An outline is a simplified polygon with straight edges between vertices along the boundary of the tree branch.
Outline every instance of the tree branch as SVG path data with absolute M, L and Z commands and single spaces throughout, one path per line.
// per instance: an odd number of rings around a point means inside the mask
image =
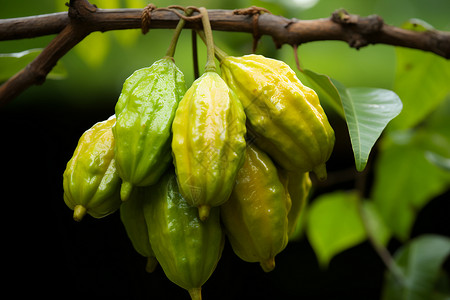
M 361 17 L 349 14 L 343 10 L 335 11 L 330 18 L 311 20 L 289 19 L 267 13 L 260 14 L 256 24 L 252 15 L 243 15 L 234 10 L 208 10 L 212 29 L 221 31 L 257 33 L 261 35 L 270 35 L 278 48 L 284 44 L 297 45 L 309 42 L 328 40 L 338 40 L 347 42 L 350 46 L 357 49 L 372 44 L 384 44 L 412 48 L 432 52 L 450 60 L 450 32 L 434 31 L 416 32 L 395 27 L 388 25 L 378 16 Z M 0 87 L 0 108 L 30 86 L 34 84 L 41 84 L 59 59 L 91 32 L 141 28 L 142 22 L 142 9 L 99 9 L 92 5 L 86 0 L 71 0 L 68 13 L 58 13 L 21 18 L 17 18 L 0 20 L 0 41 L 28 38 L 53 34 L 59 34 L 30 65 L 11 78 Z M 171 11 L 156 10 L 151 13 L 150 29 L 168 29 L 175 28 L 180 18 Z M 201 22 L 188 22 L 185 27 L 197 29 L 201 28 Z

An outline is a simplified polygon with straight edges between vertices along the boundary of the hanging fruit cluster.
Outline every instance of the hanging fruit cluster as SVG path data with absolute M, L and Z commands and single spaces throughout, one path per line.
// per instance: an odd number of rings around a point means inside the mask
M 130 240 L 138 253 L 148 258 L 147 271 L 152 272 L 159 263 L 169 279 L 189 292 L 192 299 L 201 299 L 201 288 L 213 272 L 220 258 L 226 236 L 237 256 L 248 262 L 259 262 L 265 273 L 275 268 L 275 256 L 285 248 L 298 220 L 311 186 L 309 172 L 315 172 L 319 179 L 326 179 L 325 163 L 330 156 L 334 145 L 334 133 L 314 91 L 303 85 L 288 65 L 283 62 L 258 55 L 230 57 L 214 45 L 206 9 L 200 8 L 204 32 L 199 32 L 206 42 L 208 57 L 204 73 L 186 90 L 183 73 L 176 66 L 173 59 L 176 43 L 185 21 L 180 19 L 167 54 L 151 66 L 136 71 L 126 80 L 115 108 L 115 115 L 104 121 L 96 124 L 82 135 L 63 175 L 64 201 L 74 212 L 74 219 L 80 221 L 86 213 L 96 218 L 104 217 L 120 208 L 120 216 Z M 216 71 L 215 56 L 220 60 L 221 76 Z

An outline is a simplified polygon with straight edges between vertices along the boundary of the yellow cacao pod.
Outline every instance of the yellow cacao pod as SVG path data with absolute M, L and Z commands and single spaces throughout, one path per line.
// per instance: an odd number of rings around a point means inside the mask
M 200 218 L 204 221 L 208 216 L 210 207 L 219 206 L 228 200 L 232 190 L 236 175 L 244 160 L 246 143 L 245 138 L 246 131 L 245 116 L 242 105 L 220 76 L 214 72 L 206 72 L 197 79 L 188 90 L 179 104 L 172 127 L 173 133 L 172 148 L 180 192 L 189 204 L 198 208 Z
M 96 218 L 102 218 L 116 211 L 120 206 L 120 178 L 117 171 L 114 156 L 114 138 L 112 132 L 112 127 L 116 120 L 114 115 L 105 121 L 99 122 L 83 133 L 79 140 L 76 148 L 72 157 L 67 164 L 63 177 L 64 199 L 67 206 L 74 211 L 73 217 L 76 221 L 80 221 L 86 213 Z
M 284 62 L 259 55 L 247 55 L 240 57 L 228 56 L 222 59 L 221 64 L 222 76 L 231 89 L 235 91 L 244 107 L 248 122 L 248 128 L 252 133 L 257 145 L 266 152 L 279 164 L 285 169 L 297 172 L 305 172 L 314 171 L 319 179 L 326 179 L 325 163 L 330 157 L 334 144 L 335 138 L 334 133 L 320 104 L 317 94 L 311 89 L 303 85 L 297 77 L 294 71 Z
M 291 204 L 289 194 L 280 180 L 277 169 L 267 154 L 253 145 L 248 145 L 244 165 L 239 171 L 233 191 L 229 200 L 221 206 L 221 216 L 226 234 L 235 253 L 243 260 L 249 262 L 259 262 L 265 272 L 271 271 L 275 266 L 275 256 L 285 248 L 288 242 L 288 214 Z

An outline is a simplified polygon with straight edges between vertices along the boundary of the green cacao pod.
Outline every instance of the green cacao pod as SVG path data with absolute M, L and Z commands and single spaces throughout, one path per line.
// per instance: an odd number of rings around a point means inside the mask
M 305 172 L 314 171 L 320 180 L 326 179 L 325 163 L 329 158 L 333 148 L 335 139 L 334 132 L 319 102 L 317 94 L 311 89 L 303 85 L 297 77 L 294 71 L 284 62 L 258 55 L 248 55 L 240 57 L 227 56 L 221 62 L 222 76 L 231 89 L 235 91 L 244 107 L 248 122 L 248 128 L 252 133 L 257 144 L 285 169 L 297 172 Z
M 287 184 L 287 189 L 289 193 L 292 205 L 288 215 L 288 236 L 292 235 L 301 216 L 307 203 L 307 198 L 311 189 L 312 183 L 308 172 L 298 173 L 283 170 L 278 172 L 283 173 L 282 177 L 286 178 Z
M 144 205 L 144 212 L 149 234 L 149 239 L 156 257 L 167 277 L 177 285 L 189 291 L 192 299 L 201 299 L 201 287 L 212 274 L 221 256 L 224 244 L 224 236 L 221 226 L 219 208 L 212 208 L 209 217 L 206 222 L 200 220 L 196 208 L 189 205 L 179 191 L 176 176 L 173 170 L 169 169 L 157 184 L 151 187 L 153 189 L 151 201 L 146 201 Z
M 113 129 L 114 136 L 116 140 L 115 153 L 118 171 L 122 179 L 121 196 L 122 200 L 127 200 L 134 186 L 148 186 L 156 183 L 172 161 L 170 146 L 171 140 L 171 127 L 178 104 L 185 92 L 185 84 L 184 77 L 171 58 L 166 57 L 155 62 L 152 66 L 135 71 L 125 82 L 120 96 L 115 108 L 117 122 Z
M 117 172 L 114 156 L 114 139 L 111 128 L 115 122 L 115 117 L 113 116 L 105 121 L 99 122 L 83 133 L 79 140 L 76 148 L 72 157 L 67 164 L 63 177 L 64 199 L 67 206 L 74 211 L 74 220 L 79 221 L 88 213 L 95 218 L 102 218 L 116 211 L 120 206 L 120 178 Z
M 132 192 L 129 200 L 122 203 L 120 207 L 120 216 L 126 230 L 128 236 L 135 250 L 141 255 L 147 258 L 146 272 L 153 272 L 158 263 L 150 243 L 148 235 L 148 231 L 143 208 L 144 204 L 152 199 L 152 189 L 149 187 L 136 187 Z
M 179 105 L 173 124 L 173 134 L 172 149 L 180 191 L 188 203 L 198 208 L 200 218 L 204 221 L 208 216 L 209 208 L 218 206 L 227 201 L 232 190 L 236 175 L 244 160 L 246 143 L 245 138 L 246 131 L 245 116 L 242 105 L 220 76 L 214 72 L 206 72 L 197 79 L 188 90 Z
M 248 145 L 245 162 L 238 174 L 233 191 L 229 200 L 221 206 L 221 217 L 226 234 L 235 253 L 243 260 L 249 262 L 259 262 L 265 272 L 271 271 L 275 266 L 275 256 L 285 248 L 288 242 L 288 214 L 291 204 L 289 194 L 280 180 L 277 169 L 267 154 L 253 145 Z

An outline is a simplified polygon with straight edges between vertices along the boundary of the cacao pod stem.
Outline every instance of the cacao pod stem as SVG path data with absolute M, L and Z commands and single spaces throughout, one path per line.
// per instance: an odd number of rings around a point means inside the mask
M 173 58 L 178 40 L 178 39 L 183 28 L 185 24 L 185 19 L 181 18 L 180 19 L 175 30 L 171 41 L 168 49 L 165 56 Z M 184 12 L 186 16 L 190 16 L 193 12 L 193 10 L 192 9 L 188 9 Z
M 85 207 L 81 205 L 76 205 L 74 209 L 73 218 L 75 221 L 80 222 L 83 218 L 87 212 L 86 207 Z
M 188 291 L 190 295 L 192 300 L 201 300 L 202 298 L 201 292 L 201 288 L 191 288 L 193 289 L 189 289 Z
M 275 257 L 272 257 L 264 261 L 260 262 L 260 264 L 264 272 L 268 272 L 272 271 L 275 267 Z
M 133 187 L 132 183 L 130 182 L 126 182 L 124 181 L 121 186 L 120 195 L 122 201 L 124 201 L 128 200 L 132 191 Z
M 215 55 L 214 50 L 214 44 L 212 31 L 211 27 L 207 10 L 203 7 L 199 8 L 199 9 L 202 16 L 202 20 L 203 30 L 205 34 L 206 38 L 207 56 L 207 62 L 205 68 L 205 72 L 211 71 L 212 72 L 216 72 L 216 67 L 214 59 Z
M 148 257 L 147 260 L 146 269 L 145 267 L 146 272 L 151 273 L 155 270 L 158 264 L 158 262 L 156 258 L 154 257 Z

